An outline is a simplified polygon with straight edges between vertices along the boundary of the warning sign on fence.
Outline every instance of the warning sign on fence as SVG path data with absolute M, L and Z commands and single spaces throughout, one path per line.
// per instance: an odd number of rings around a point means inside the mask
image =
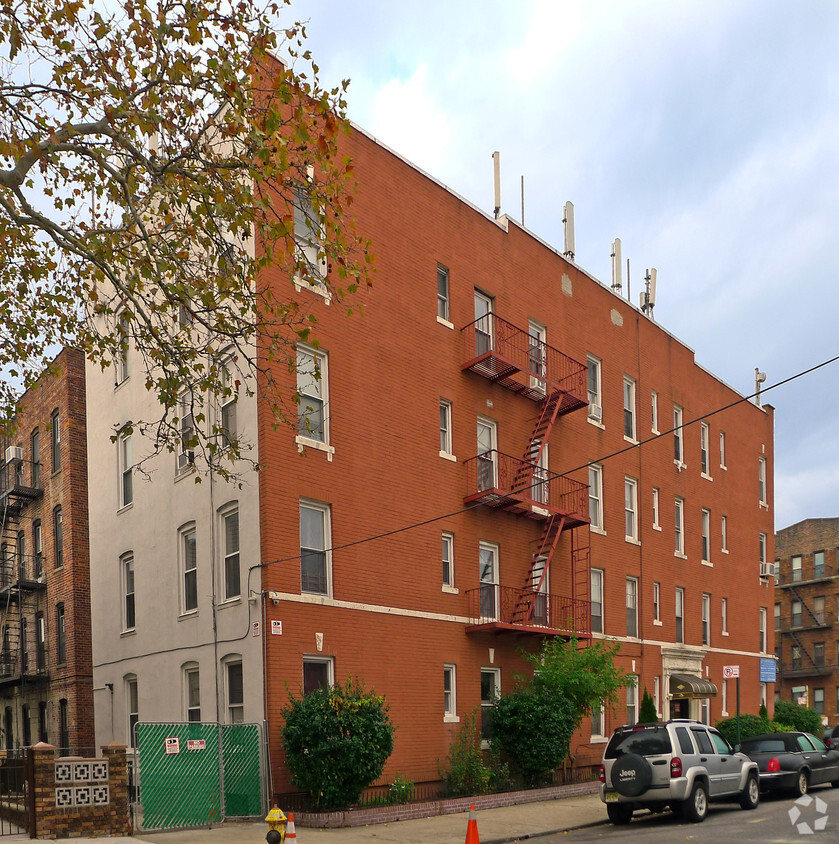
M 196 740 L 191 739 L 187 741 L 187 751 L 202 750 L 206 750 L 206 742 L 204 739 Z
M 167 737 L 165 740 L 165 751 L 167 755 L 180 754 L 180 741 L 178 737 Z

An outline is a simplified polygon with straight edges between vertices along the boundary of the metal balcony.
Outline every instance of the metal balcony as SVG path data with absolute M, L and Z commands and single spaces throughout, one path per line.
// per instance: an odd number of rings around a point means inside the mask
M 483 584 L 479 587 L 466 591 L 470 621 L 466 633 L 485 632 L 510 632 L 554 636 L 591 638 L 591 602 L 563 596 L 492 584 Z M 530 611 L 523 614 L 520 609 L 526 605 Z
M 800 662 L 792 661 L 794 662 L 786 661 L 779 664 L 779 675 L 785 679 L 790 679 L 812 677 L 820 677 L 830 675 L 836 670 L 836 666 L 823 662 L 811 662 L 805 657 Z
M 566 528 L 574 527 L 589 523 L 588 485 L 566 476 L 550 473 L 524 460 L 493 450 L 464 461 L 467 475 L 467 490 L 463 502 L 468 505 L 477 503 L 538 519 L 544 519 L 551 515 L 562 515 L 566 517 Z
M 544 342 L 530 336 L 529 332 L 509 323 L 492 313 L 476 320 L 462 328 L 465 361 L 461 368 L 478 374 L 534 401 L 542 401 L 549 393 L 562 392 L 560 414 L 588 405 L 587 380 L 587 367 Z

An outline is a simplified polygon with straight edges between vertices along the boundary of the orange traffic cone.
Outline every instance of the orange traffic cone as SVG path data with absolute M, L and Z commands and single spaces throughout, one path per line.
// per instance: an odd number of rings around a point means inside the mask
M 470 811 L 467 829 L 465 844 L 480 844 L 476 818 L 476 813 L 474 803 L 470 807 Z
M 285 840 L 288 841 L 296 841 L 296 834 L 293 813 L 294 812 L 290 812 L 288 816 L 287 825 L 286 823 Z

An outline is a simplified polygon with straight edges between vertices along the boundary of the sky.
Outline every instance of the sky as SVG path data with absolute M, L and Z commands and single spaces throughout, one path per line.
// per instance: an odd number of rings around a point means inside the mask
M 696 352 L 697 362 L 746 396 L 754 392 L 754 367 L 767 373 L 764 389 L 839 354 L 839 333 L 836 329 L 839 236 L 839 3 L 834 0 L 515 0 L 425 0 L 421 3 L 394 3 L 390 0 L 294 0 L 282 20 L 307 20 L 308 41 L 323 83 L 332 86 L 349 77 L 348 114 L 351 120 L 472 203 L 491 213 L 493 205 L 492 152 L 501 153 L 502 212 L 521 220 L 521 177 L 524 176 L 524 225 L 552 245 L 563 248 L 562 206 L 567 199 L 575 203 L 576 264 L 609 285 L 610 245 L 617 236 L 631 265 L 632 301 L 637 304 L 645 267 L 658 269 L 655 320 Z M 775 530 L 809 517 L 839 517 L 839 368 L 839 361 L 770 391 L 763 400 L 776 408 Z

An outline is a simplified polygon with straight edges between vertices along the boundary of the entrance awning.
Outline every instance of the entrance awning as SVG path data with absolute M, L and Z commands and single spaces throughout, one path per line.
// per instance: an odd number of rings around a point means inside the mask
M 699 676 L 683 674 L 672 674 L 670 677 L 670 693 L 673 699 L 703 699 L 715 696 L 717 695 L 717 687 L 710 681 Z

